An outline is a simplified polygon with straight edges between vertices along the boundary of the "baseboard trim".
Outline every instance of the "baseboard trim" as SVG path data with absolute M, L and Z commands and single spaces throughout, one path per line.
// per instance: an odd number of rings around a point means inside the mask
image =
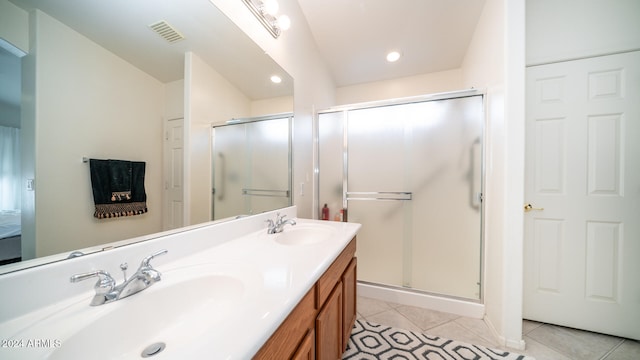
M 506 338 L 499 334 L 495 327 L 491 321 L 487 316 L 484 316 L 483 320 L 487 326 L 489 330 L 493 336 L 494 339 L 497 340 L 499 345 L 502 346 L 506 346 Z
M 511 348 L 517 350 L 525 350 L 526 346 L 526 342 L 522 339 L 516 340 L 510 340 L 499 334 L 495 327 L 489 318 L 486 315 L 483 320 L 489 329 L 493 336 L 498 342 L 500 346 Z
M 483 319 L 485 312 L 484 304 L 441 296 L 434 295 L 415 292 L 398 288 L 394 288 L 365 283 L 358 282 L 357 287 L 358 295 L 376 299 L 410 306 L 414 306 L 438 311 L 451 313 L 456 315 L 479 319 Z

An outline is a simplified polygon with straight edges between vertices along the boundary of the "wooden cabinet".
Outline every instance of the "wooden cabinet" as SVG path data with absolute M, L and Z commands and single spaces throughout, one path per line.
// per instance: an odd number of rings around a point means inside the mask
M 317 355 L 323 352 L 322 348 L 325 343 L 328 348 L 333 348 L 336 342 L 334 337 L 338 338 L 340 353 L 344 352 L 356 318 L 356 260 L 355 255 L 356 243 L 354 238 L 350 243 L 318 281 L 317 286 L 318 303 L 324 305 L 320 308 L 322 312 L 326 308 L 331 309 L 337 313 L 338 311 L 331 308 L 338 305 L 330 303 L 330 294 L 337 291 L 340 295 L 339 304 L 339 316 L 335 321 L 334 327 L 330 336 L 328 331 L 321 333 L 318 329 L 318 322 L 316 322 L 316 347 Z M 330 356 L 325 359 L 337 359 L 334 357 Z M 318 355 L 316 359 L 321 359 Z
M 352 331 L 357 315 L 356 310 L 357 294 L 356 296 L 357 280 L 356 276 L 357 274 L 356 266 L 358 260 L 354 257 L 349 264 L 342 277 L 343 299 L 343 330 L 342 328 L 343 340 L 342 351 L 344 352 Z
M 355 237 L 319 279 L 255 356 L 254 359 L 259 359 L 332 360 L 340 359 L 346 347 L 356 316 L 356 261 L 355 257 L 356 243 Z
M 300 345 L 300 346 L 291 359 L 294 360 L 316 360 L 315 343 L 315 333 L 314 329 L 310 329 Z
M 343 294 L 342 283 L 340 282 L 335 287 L 323 306 L 316 320 L 316 360 L 333 360 L 340 359 L 343 352 Z
M 271 359 L 275 360 L 292 358 L 298 349 L 306 339 L 310 330 L 314 328 L 314 322 L 317 315 L 316 298 L 316 290 L 314 286 L 298 304 L 276 331 L 253 358 L 256 359 Z

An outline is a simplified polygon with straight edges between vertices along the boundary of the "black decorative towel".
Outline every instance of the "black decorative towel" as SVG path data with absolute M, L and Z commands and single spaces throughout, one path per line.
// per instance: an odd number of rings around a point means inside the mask
M 132 190 L 132 162 L 120 160 L 108 160 L 108 167 L 112 202 L 122 202 L 131 200 Z
M 119 160 L 106 160 L 90 159 L 90 167 L 91 179 L 95 208 L 94 217 L 101 219 L 115 217 L 139 215 L 147 212 L 146 199 L 146 194 L 144 186 L 145 166 L 146 162 L 135 162 Z

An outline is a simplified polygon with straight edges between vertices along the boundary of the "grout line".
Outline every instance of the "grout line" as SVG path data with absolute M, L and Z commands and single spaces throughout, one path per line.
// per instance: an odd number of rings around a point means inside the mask
M 621 341 L 606 353 L 600 358 L 600 360 L 604 360 L 605 359 L 621 346 L 626 340 L 627 339 L 621 339 Z
M 484 332 L 477 331 L 470 327 L 466 327 L 464 323 L 456 322 L 456 320 L 460 319 L 465 317 L 460 317 L 455 320 L 452 320 L 458 325 L 465 329 L 467 331 L 490 343 L 495 347 L 500 345 L 498 340 L 493 338 L 495 337 L 493 335 L 486 324 L 483 320 L 481 320 L 486 328 Z M 488 335 L 489 337 L 486 336 Z
M 527 335 L 533 331 L 545 325 L 546 324 L 541 322 L 529 320 L 523 319 L 523 331 L 524 329 L 524 321 L 526 321 L 533 324 L 537 324 L 525 333 L 524 330 L 522 336 Z

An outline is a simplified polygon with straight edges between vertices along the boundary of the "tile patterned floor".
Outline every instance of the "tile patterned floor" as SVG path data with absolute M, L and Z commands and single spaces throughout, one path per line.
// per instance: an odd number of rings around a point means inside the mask
M 626 339 L 524 320 L 523 325 L 523 333 L 527 348 L 523 351 L 511 349 L 506 350 L 531 356 L 539 360 L 640 360 L 640 342 Z M 431 310 L 391 303 L 364 297 L 358 297 L 357 309 L 359 318 L 376 323 L 480 345 L 495 348 L 500 348 L 483 321 Z

